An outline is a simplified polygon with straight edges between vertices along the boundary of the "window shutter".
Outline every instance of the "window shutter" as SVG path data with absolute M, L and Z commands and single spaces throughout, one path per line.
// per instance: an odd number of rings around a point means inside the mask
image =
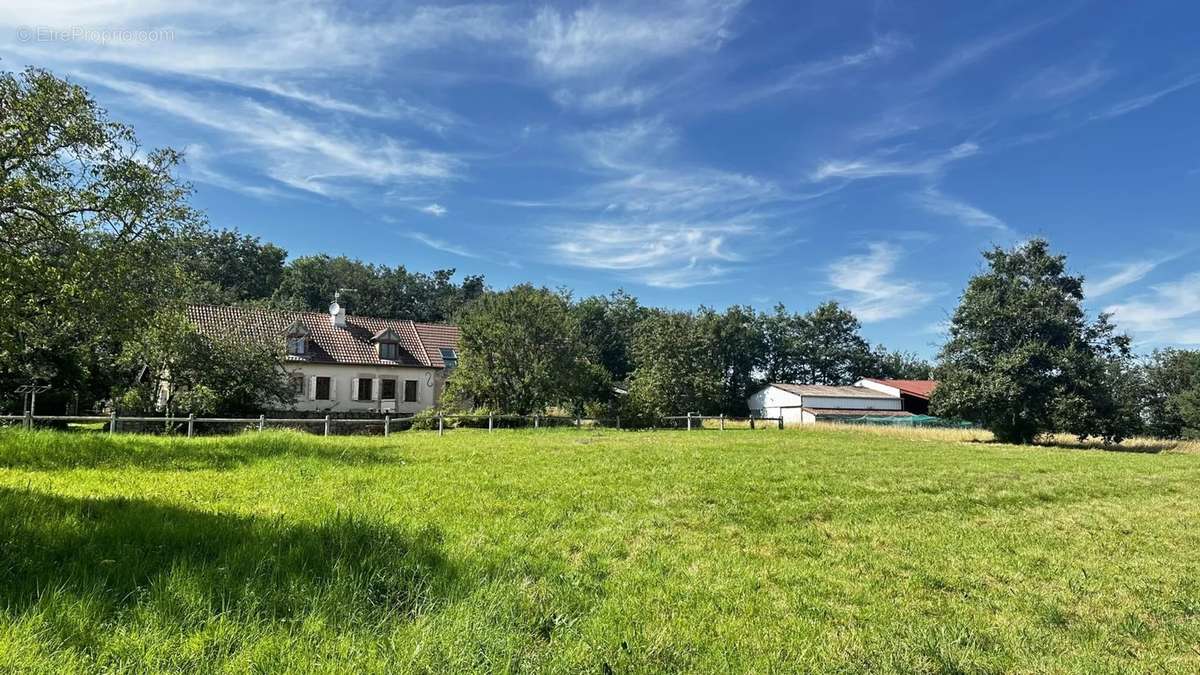
M 333 401 L 337 400 L 336 385 L 337 379 L 334 377 L 330 377 L 330 400 Z
M 308 400 L 315 400 L 316 396 L 316 385 L 317 377 L 315 376 L 308 377 L 309 381 Z
M 380 400 L 380 385 L 381 379 L 377 377 L 372 379 L 372 400 L 376 401 Z
M 351 400 L 358 400 L 359 392 L 359 378 L 352 378 L 352 383 Z

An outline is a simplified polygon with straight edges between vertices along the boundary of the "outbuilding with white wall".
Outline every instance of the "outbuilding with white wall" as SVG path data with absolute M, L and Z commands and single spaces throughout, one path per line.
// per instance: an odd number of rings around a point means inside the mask
M 907 416 L 911 414 L 904 411 L 899 397 L 864 387 L 854 386 L 807 385 L 783 383 L 773 383 L 764 386 L 747 398 L 748 408 L 755 416 L 783 418 L 785 424 L 809 424 L 824 420 L 868 416 Z

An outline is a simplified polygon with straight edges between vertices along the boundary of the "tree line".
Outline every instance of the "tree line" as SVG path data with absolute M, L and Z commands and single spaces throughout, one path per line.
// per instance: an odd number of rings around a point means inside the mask
M 690 312 L 644 306 L 624 291 L 574 300 L 569 292 L 525 285 L 486 294 L 462 312 L 458 322 L 462 334 L 459 367 L 447 387 L 450 404 L 526 414 L 560 406 L 574 413 L 623 417 L 630 422 L 686 413 L 746 415 L 748 395 L 765 382 L 807 381 L 833 385 L 850 384 L 867 376 L 912 379 L 929 378 L 932 366 L 916 356 L 871 346 L 860 334 L 860 324 L 850 311 L 831 301 L 805 313 L 790 312 L 782 304 L 765 313 L 739 304 L 720 311 L 705 307 Z
M 746 306 L 686 311 L 647 307 L 625 292 L 576 299 L 568 292 L 525 284 L 501 291 L 489 290 L 482 275 L 456 279 L 454 269 L 427 273 L 326 255 L 289 257 L 281 247 L 233 230 L 215 230 L 189 202 L 191 188 L 176 176 L 183 157 L 172 149 L 144 150 L 129 126 L 110 120 L 83 88 L 34 68 L 0 77 L 0 307 L 0 386 L 9 391 L 33 379 L 53 384 L 43 409 L 88 411 L 107 404 L 146 409 L 158 403 L 153 373 L 173 372 L 167 404 L 194 411 L 242 414 L 291 400 L 282 368 L 282 344 L 257 345 L 200 337 L 179 313 L 185 303 L 240 304 L 321 312 L 339 290 L 357 314 L 459 324 L 462 332 L 460 363 L 449 384 L 447 404 L 509 412 L 532 412 L 558 406 L 578 412 L 621 414 L 631 423 L 684 412 L 744 414 L 747 394 L 764 382 L 847 384 L 865 376 L 941 380 L 933 401 L 934 413 L 981 422 L 1004 440 L 1027 442 L 1050 431 L 1117 440 L 1139 432 L 1165 436 L 1200 435 L 1200 351 L 1164 350 L 1138 358 L 1104 315 L 1091 320 L 1082 309 L 1082 278 L 1068 274 L 1065 259 L 1040 240 L 984 253 L 988 269 L 970 281 L 950 322 L 950 335 L 933 365 L 914 355 L 867 343 L 853 314 L 833 301 L 801 313 L 780 305 L 765 313 Z

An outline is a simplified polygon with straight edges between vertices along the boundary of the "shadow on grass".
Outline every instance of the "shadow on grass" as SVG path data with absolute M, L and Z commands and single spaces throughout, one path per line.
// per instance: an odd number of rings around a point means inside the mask
M 316 617 L 325 625 L 361 625 L 414 618 L 435 608 L 455 580 L 455 569 L 441 552 L 441 534 L 435 527 L 411 532 L 368 519 L 338 514 L 316 525 L 290 524 L 278 519 L 204 513 L 137 499 L 68 498 L 24 490 L 0 489 L 0 607 L 7 613 L 33 616 L 46 625 L 50 642 L 93 651 L 118 624 L 136 623 L 179 635 L 217 621 L 264 625 Z
M 1085 450 L 1140 454 L 1157 454 L 1179 449 L 1183 442 L 1163 439 L 1133 439 L 1120 443 L 1107 443 L 1097 440 L 1089 440 L 1081 441 L 1075 438 L 1049 438 L 1038 440 L 1024 447 L 1035 448 L 1072 450 Z M 1023 447 L 993 439 L 968 439 L 961 443 L 997 446 Z
M 0 434 L 0 468 L 15 468 L 35 470 L 63 470 L 83 468 L 111 468 L 134 467 L 155 470 L 181 470 L 227 469 L 274 457 L 316 458 L 351 465 L 387 464 L 398 460 L 388 453 L 360 445 L 310 436 L 297 432 L 276 431 L 259 433 L 251 432 L 235 436 L 196 438 L 135 435 L 85 434 L 55 431 L 2 430 Z

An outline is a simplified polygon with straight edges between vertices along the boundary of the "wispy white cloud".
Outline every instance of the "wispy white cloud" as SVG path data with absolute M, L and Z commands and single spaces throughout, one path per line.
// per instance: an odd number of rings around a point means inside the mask
M 1027 98 L 1056 100 L 1071 99 L 1093 90 L 1109 80 L 1115 74 L 1112 69 L 1104 68 L 1097 62 L 1091 62 L 1082 66 L 1061 65 L 1049 66 L 1040 70 L 1016 88 L 1013 93 L 1013 98 Z
M 929 186 L 916 195 L 917 203 L 924 209 L 932 213 L 952 218 L 969 227 L 989 229 L 1002 233 L 1011 234 L 1011 229 L 1003 220 L 996 216 L 964 201 L 945 195 L 935 186 Z
M 811 180 L 818 182 L 834 178 L 854 180 L 890 176 L 926 176 L 938 174 L 950 163 L 975 155 L 981 150 L 975 142 L 963 142 L 944 152 L 906 161 L 880 155 L 851 160 L 827 161 L 819 165 L 810 175 Z
M 1086 298 L 1096 298 L 1113 292 L 1141 280 L 1162 262 L 1158 260 L 1140 260 L 1119 265 L 1114 272 L 1095 281 L 1086 280 L 1084 290 Z
M 905 316 L 925 305 L 935 296 L 921 284 L 893 276 L 902 252 L 898 247 L 886 242 L 877 242 L 869 245 L 867 254 L 846 256 L 835 261 L 828 267 L 828 279 L 833 288 L 849 296 L 849 308 L 865 324 Z
M 665 0 L 661 2 L 631 4 L 597 3 L 571 10 L 542 7 L 526 27 L 526 45 L 537 75 L 554 87 L 552 97 L 559 105 L 595 112 L 623 108 L 639 108 L 660 95 L 670 84 L 646 75 L 672 62 L 684 70 L 694 68 L 701 57 L 717 52 L 731 34 L 730 25 L 743 4 L 743 0 Z
M 672 288 L 682 288 L 713 282 L 730 272 L 729 264 L 742 260 L 741 256 L 728 249 L 730 237 L 755 233 L 755 227 L 743 224 L 728 224 L 689 226 L 674 222 L 630 223 L 590 222 L 555 228 L 553 249 L 568 264 L 581 267 L 629 273 L 632 278 L 652 286 Z
M 430 248 L 443 252 L 463 257 L 478 259 L 483 257 L 465 248 L 440 239 L 435 238 L 419 231 L 403 232 L 403 236 L 414 240 Z
M 184 169 L 188 178 L 194 181 L 263 199 L 291 197 L 295 194 L 270 186 L 253 184 L 243 180 L 238 180 L 215 168 L 213 153 L 204 145 L 195 143 L 187 145 L 184 149 L 185 164 Z
M 610 85 L 597 90 L 580 92 L 566 88 L 557 90 L 553 96 L 554 100 L 564 106 L 572 106 L 587 110 L 604 110 L 620 108 L 636 108 L 641 106 L 657 95 L 657 88 L 645 86 L 637 86 L 629 87 L 621 85 Z
M 529 42 L 534 59 L 543 71 L 555 77 L 574 77 L 630 70 L 654 60 L 676 57 L 696 49 L 713 50 L 718 49 L 728 36 L 728 24 L 743 2 L 736 0 L 685 0 L 681 2 L 647 3 L 628 8 L 605 4 L 596 4 L 567 13 L 548 7 L 541 9 L 529 26 Z
M 269 79 L 247 80 L 232 82 L 238 86 L 263 91 L 273 95 L 302 103 L 326 111 L 349 114 L 372 119 L 395 120 L 410 120 L 427 129 L 440 132 L 461 122 L 453 113 L 430 106 L 415 104 L 400 98 L 394 98 L 369 104 L 350 101 L 292 84 Z
M 116 0 L 99 3 L 47 0 L 0 6 L 0 27 L 35 26 L 70 32 L 75 28 L 159 31 L 166 39 L 129 41 L 88 39 L 86 32 L 78 39 L 29 42 L 19 46 L 23 53 L 60 62 L 113 63 L 145 70 L 238 79 L 245 75 L 256 78 L 269 73 L 309 73 L 375 67 L 384 57 L 442 49 L 453 49 L 484 41 L 514 40 L 519 34 L 510 10 L 496 5 L 469 5 L 404 7 L 387 11 L 362 11 L 319 1 L 296 3 L 280 0 L 257 2 L 234 0 L 219 3 Z
M 983 36 L 962 44 L 917 77 L 910 86 L 919 91 L 928 90 L 991 56 L 994 52 L 1006 48 L 1064 18 L 1073 8 L 1017 27 Z
M 1091 119 L 1108 119 L 1118 117 L 1152 105 L 1160 99 L 1173 93 L 1190 87 L 1200 83 L 1200 73 L 1194 73 L 1166 87 L 1135 97 L 1118 102 L 1105 110 L 1092 115 Z
M 558 206 L 559 210 L 581 211 L 592 215 L 559 216 L 546 230 L 561 263 L 573 266 L 607 270 L 634 281 L 660 287 L 681 288 L 707 283 L 729 276 L 750 253 L 765 250 L 771 234 L 759 225 L 759 211 L 773 205 L 812 197 L 789 194 L 771 181 L 676 160 L 674 154 L 679 137 L 677 131 L 659 119 L 639 119 L 627 124 L 593 131 L 576 137 L 569 146 L 577 152 L 583 169 L 599 178 Z
M 1105 311 L 1111 313 L 1117 326 L 1121 329 L 1131 332 L 1139 341 L 1164 344 L 1200 344 L 1200 273 L 1192 273 L 1175 281 L 1151 286 L 1150 291 L 1125 302 L 1108 306 Z
M 433 216 L 438 217 L 444 216 L 447 212 L 447 209 L 438 203 L 431 203 L 419 209 L 420 211 Z
M 785 74 L 763 85 L 755 86 L 724 102 L 726 107 L 736 107 L 790 91 L 809 91 L 839 83 L 837 77 L 874 65 L 885 63 L 913 47 L 908 37 L 894 33 L 886 33 L 876 37 L 872 43 L 863 50 L 791 67 Z
M 411 147 L 392 138 L 357 134 L 342 129 L 326 129 L 249 99 L 204 98 L 178 93 L 162 87 L 153 88 L 133 81 L 86 75 L 86 79 L 135 99 L 142 105 L 221 132 L 227 146 L 246 151 L 245 156 L 264 174 L 292 188 L 327 196 L 338 196 L 347 183 L 389 184 L 448 180 L 454 177 L 462 162 L 449 154 Z

